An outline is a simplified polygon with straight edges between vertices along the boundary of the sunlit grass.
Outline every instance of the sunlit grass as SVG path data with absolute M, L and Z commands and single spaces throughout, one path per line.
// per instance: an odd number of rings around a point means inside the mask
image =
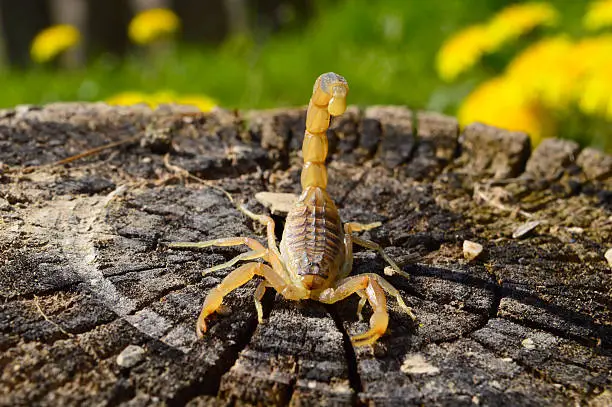
M 273 37 L 259 43 L 249 39 L 232 39 L 217 49 L 179 47 L 164 54 L 146 54 L 137 49 L 125 60 L 103 58 L 93 62 L 85 69 L 69 71 L 39 68 L 27 71 L 0 71 L 0 107 L 6 107 L 18 104 L 81 100 L 88 101 L 103 100 L 115 94 L 127 91 L 154 92 L 161 89 L 171 89 L 180 94 L 202 94 L 212 97 L 225 107 L 240 108 L 263 108 L 306 104 L 314 78 L 322 72 L 336 71 L 347 77 L 351 86 L 350 102 L 360 104 L 404 104 L 419 108 L 428 107 L 430 96 L 445 87 L 435 75 L 433 64 L 437 49 L 447 35 L 461 26 L 488 15 L 499 0 L 477 0 L 482 5 L 476 9 L 469 8 L 460 0 L 403 1 L 389 0 L 378 3 L 363 0 L 321 4 L 318 18 L 286 35 Z

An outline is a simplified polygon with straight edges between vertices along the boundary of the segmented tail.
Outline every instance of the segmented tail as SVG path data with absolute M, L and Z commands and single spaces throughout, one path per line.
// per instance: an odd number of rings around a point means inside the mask
M 327 171 L 325 165 L 328 149 L 328 141 L 326 132 L 329 127 L 330 116 L 338 116 L 346 111 L 346 97 L 349 89 L 346 81 L 342 76 L 329 72 L 318 77 L 315 83 L 312 96 L 309 102 L 306 119 L 306 129 L 302 148 L 304 164 L 301 176 L 302 188 L 315 187 L 326 189 L 327 183 Z

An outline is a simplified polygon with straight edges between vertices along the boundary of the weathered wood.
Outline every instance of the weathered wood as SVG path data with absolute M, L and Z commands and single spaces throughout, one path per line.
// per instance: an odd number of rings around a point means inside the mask
M 345 220 L 384 222 L 382 227 L 365 233 L 399 261 L 412 278 L 388 277 L 419 317 L 415 324 L 390 298 L 391 320 L 388 333 L 373 347 L 353 349 L 347 336 L 367 329 L 356 317 L 356 297 L 328 307 L 314 302 L 293 303 L 271 293 L 264 298 L 265 323 L 258 326 L 252 298 L 255 280 L 229 295 L 222 313 L 211 317 L 208 335 L 198 341 L 193 326 L 205 295 L 228 271 L 219 271 L 203 277 L 200 270 L 235 256 L 242 248 L 219 248 L 196 251 L 169 250 L 166 243 L 245 235 L 264 241 L 261 227 L 244 218 L 220 192 L 169 171 L 163 158 L 227 189 L 256 212 L 265 210 L 253 197 L 259 191 L 298 192 L 304 109 L 240 113 L 221 111 L 201 116 L 177 116 L 186 109 L 168 106 L 152 112 L 147 107 L 112 108 L 102 104 L 61 104 L 0 111 L 0 405 L 388 405 L 610 405 L 612 401 L 612 274 L 604 256 L 612 241 L 610 193 L 612 160 L 607 154 L 558 140 L 544 142 L 532 153 L 527 136 L 480 125 L 469 126 L 460 136 L 455 119 L 426 112 L 413 113 L 402 107 L 353 108 L 330 128 L 329 188 Z M 142 139 L 62 166 L 45 166 L 91 148 L 140 134 Z M 356 251 L 355 273 L 383 271 L 385 263 L 373 252 Z M 470 263 L 463 258 L 462 245 L 466 239 L 483 244 L 484 252 Z M 527 220 L 541 221 L 531 233 L 514 240 L 513 231 Z M 116 358 L 131 344 L 145 352 L 129 363 Z

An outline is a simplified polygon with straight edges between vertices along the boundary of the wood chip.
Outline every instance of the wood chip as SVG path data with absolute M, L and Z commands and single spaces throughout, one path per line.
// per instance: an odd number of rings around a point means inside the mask
M 528 350 L 532 350 L 536 348 L 536 346 L 532 338 L 525 338 L 521 343 L 524 348 Z
M 118 355 L 116 359 L 116 363 L 121 367 L 130 368 L 134 366 L 140 362 L 144 357 L 145 351 L 142 347 L 134 345 L 129 345 Z
M 418 354 L 408 354 L 404 360 L 403 364 L 401 365 L 400 370 L 405 373 L 414 375 L 419 374 L 425 374 L 432 375 L 436 374 L 440 372 L 439 368 L 428 363 L 422 355 Z
M 480 244 L 472 241 L 466 240 L 463 243 L 463 253 L 466 260 L 471 261 L 477 258 L 483 251 L 483 246 Z
M 567 231 L 571 233 L 578 234 L 582 234 L 584 233 L 584 229 L 580 227 L 570 227 L 566 229 L 568 230 Z
M 270 209 L 271 213 L 275 215 L 286 215 L 292 209 L 293 203 L 297 200 L 298 196 L 297 194 L 287 193 L 261 192 L 255 193 L 255 197 L 261 204 Z
M 535 229 L 541 222 L 539 221 L 530 221 L 525 223 L 524 223 L 518 227 L 513 231 L 512 237 L 516 239 L 522 237 L 526 235 Z

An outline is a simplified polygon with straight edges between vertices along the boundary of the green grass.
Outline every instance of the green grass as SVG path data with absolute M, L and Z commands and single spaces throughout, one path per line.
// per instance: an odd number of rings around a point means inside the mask
M 351 87 L 350 102 L 361 105 L 380 104 L 405 104 L 414 108 L 425 108 L 453 113 L 457 103 L 489 72 L 481 71 L 452 85 L 444 84 L 436 75 L 434 65 L 436 52 L 447 37 L 467 25 L 484 21 L 495 12 L 511 2 L 502 0 L 347 0 L 332 2 L 320 1 L 317 16 L 306 25 L 257 43 L 250 38 L 233 38 L 218 49 L 178 47 L 167 52 L 149 53 L 137 48 L 126 60 L 107 58 L 94 61 L 83 70 L 61 70 L 41 67 L 24 71 L 0 70 L 0 107 L 74 100 L 92 101 L 105 99 L 119 92 L 133 90 L 148 92 L 171 90 L 183 94 L 205 94 L 218 100 L 222 106 L 234 108 L 264 108 L 306 104 L 314 80 L 321 72 L 334 71 L 346 76 Z M 571 32 L 579 30 L 580 17 L 584 8 L 582 2 L 554 0 L 566 19 L 562 25 Z
M 259 44 L 247 39 L 232 39 L 218 50 L 180 47 L 170 52 L 153 55 L 137 50 L 126 60 L 101 59 L 93 62 L 84 70 L 35 69 L 24 71 L 0 70 L 0 106 L 5 107 L 18 104 L 78 100 L 102 100 L 118 92 L 129 90 L 154 91 L 170 88 L 178 93 L 205 94 L 218 100 L 224 107 L 259 108 L 306 104 L 315 77 L 323 72 L 335 71 L 346 76 L 352 89 L 349 101 L 362 105 L 378 103 L 403 104 L 421 108 L 428 107 L 431 94 L 438 107 L 444 108 L 439 96 L 454 89 L 443 85 L 435 74 L 433 63 L 436 51 L 448 35 L 466 25 L 486 18 L 500 4 L 499 0 L 472 0 L 473 7 L 468 7 L 463 0 L 389 0 L 378 2 L 357 0 L 336 2 L 331 6 L 320 6 L 317 17 L 305 26 Z

